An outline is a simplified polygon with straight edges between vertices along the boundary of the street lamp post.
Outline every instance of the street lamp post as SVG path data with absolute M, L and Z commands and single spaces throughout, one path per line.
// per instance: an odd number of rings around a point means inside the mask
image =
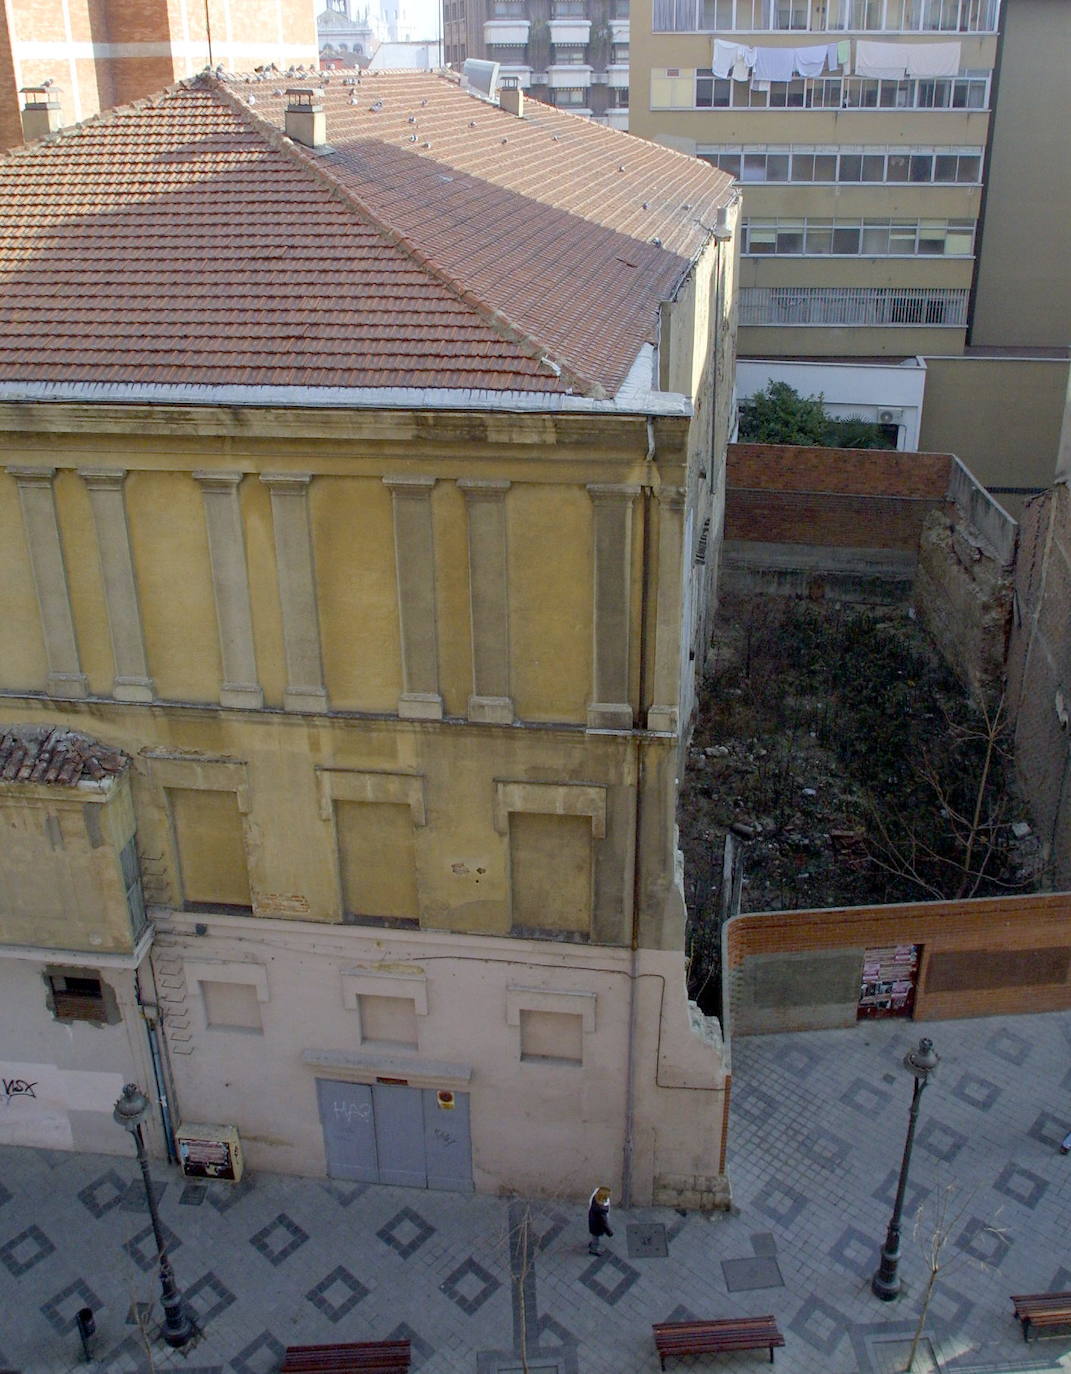
M 940 1061 L 929 1038 L 921 1038 L 917 1050 L 908 1051 L 904 1059 L 904 1066 L 913 1074 L 915 1079 L 907 1131 L 894 1206 L 881 1253 L 879 1267 L 873 1276 L 871 1284 L 873 1293 L 883 1301 L 892 1301 L 899 1295 L 901 1286 L 899 1276 L 901 1218 L 921 1094 Z
M 166 1343 L 175 1348 L 183 1348 L 198 1332 L 177 1286 L 168 1256 L 152 1185 L 141 1126 L 150 1108 L 150 1102 L 135 1084 L 126 1084 L 113 1110 L 113 1119 L 132 1135 L 144 1184 L 158 1256 L 164 1316 L 163 1337 Z

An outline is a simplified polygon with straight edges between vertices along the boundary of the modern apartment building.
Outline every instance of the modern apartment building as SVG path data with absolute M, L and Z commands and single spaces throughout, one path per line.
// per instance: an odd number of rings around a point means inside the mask
M 740 356 L 799 368 L 804 360 L 829 359 L 829 368 L 812 367 L 810 391 L 843 398 L 872 418 L 887 417 L 909 439 L 904 391 L 916 393 L 921 444 L 960 452 L 988 483 L 1000 485 L 1003 454 L 1015 447 L 1019 484 L 1045 485 L 1051 476 L 1062 409 L 1071 308 L 1071 274 L 1066 267 L 1066 224 L 1071 208 L 1071 163 L 1066 136 L 1071 107 L 1066 55 L 1071 45 L 1071 7 L 1058 0 L 633 0 L 632 131 L 707 160 L 738 178 L 744 197 L 740 309 Z M 888 390 L 889 362 L 917 370 Z M 858 372 L 843 365 L 856 360 L 880 364 L 860 385 Z
M 638 1202 L 723 1203 L 728 1067 L 717 1025 L 687 1001 L 681 861 L 675 838 L 677 778 L 712 615 L 732 401 L 737 197 L 730 179 L 699 162 L 534 103 L 495 103 L 436 73 L 334 79 L 323 92 L 205 75 L 0 159 L 0 447 L 0 1033 L 8 1076 L 37 1084 L 36 1095 L 0 1117 L 0 1143 L 125 1149 L 110 1110 L 124 1080 L 153 1084 L 177 1121 L 236 1126 L 251 1167 L 434 1187 L 588 1196 L 595 1178 Z
M 103 110 L 150 94 L 179 79 L 218 65 L 235 72 L 273 63 L 284 70 L 293 65 L 315 66 L 317 58 L 316 28 L 311 0 L 6 0 L 0 7 L 0 149 L 23 142 L 19 91 L 47 85 L 48 95 L 37 123 L 53 128 L 73 124 Z M 35 127 L 31 137 L 45 130 Z
M 623 130 L 629 128 L 629 0 L 444 0 L 444 47 L 446 64 L 459 69 L 466 58 L 478 57 L 499 62 L 503 78 L 513 78 L 521 89 L 542 101 Z

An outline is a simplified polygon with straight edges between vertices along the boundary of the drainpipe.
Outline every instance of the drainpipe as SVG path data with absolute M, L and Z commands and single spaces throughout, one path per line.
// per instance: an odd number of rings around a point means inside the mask
M 176 1163 L 178 1158 L 174 1141 L 174 1128 L 167 1094 L 166 1080 L 161 1053 L 158 1026 L 158 1006 L 154 1003 L 147 1003 L 143 1000 L 140 983 L 140 974 L 135 974 L 135 986 L 138 1003 L 141 1009 L 146 1028 L 153 1069 L 154 1085 L 159 1103 L 168 1163 Z

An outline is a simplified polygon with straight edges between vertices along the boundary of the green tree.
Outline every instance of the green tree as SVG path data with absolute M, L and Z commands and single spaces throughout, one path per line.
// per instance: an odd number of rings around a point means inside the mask
M 832 418 L 825 409 L 823 395 L 804 397 L 786 382 L 770 381 L 765 389 L 742 401 L 740 407 L 739 439 L 746 442 L 832 447 L 890 449 L 894 447 L 881 426 L 856 416 L 840 419 Z

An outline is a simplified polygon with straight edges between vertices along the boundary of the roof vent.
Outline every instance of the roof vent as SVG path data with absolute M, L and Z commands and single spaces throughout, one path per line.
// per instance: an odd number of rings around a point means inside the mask
M 469 58 L 465 60 L 462 69 L 463 86 L 466 83 L 468 88 L 490 99 L 495 96 L 499 75 L 499 63 L 480 59 Z
M 326 118 L 323 102 L 323 90 L 311 87 L 286 89 L 287 105 L 285 115 L 285 133 L 294 141 L 310 148 L 322 148 L 326 143 Z
M 729 241 L 732 237 L 732 228 L 730 216 L 731 205 L 724 205 L 717 208 L 714 232 L 714 238 L 720 242 Z
M 501 78 L 499 85 L 499 104 L 501 109 L 517 117 L 523 117 L 524 111 L 524 94 L 517 76 L 506 76 Z
M 20 93 L 24 96 L 24 107 L 21 114 L 24 139 L 28 142 L 46 136 L 61 127 L 62 121 L 60 90 L 49 81 L 39 86 L 29 86 L 21 89 Z

